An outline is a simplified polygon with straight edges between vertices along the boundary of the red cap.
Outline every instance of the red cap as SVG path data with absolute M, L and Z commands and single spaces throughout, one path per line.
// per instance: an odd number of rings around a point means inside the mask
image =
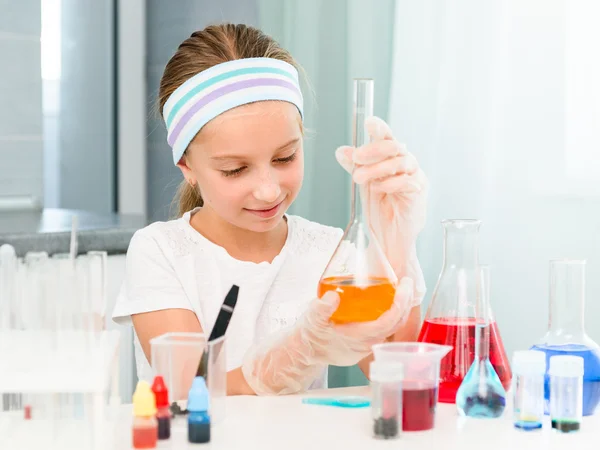
M 154 381 L 152 386 L 152 390 L 155 396 L 156 400 L 156 407 L 158 408 L 165 407 L 169 407 L 168 390 L 165 384 L 162 376 L 158 375 L 154 379 Z

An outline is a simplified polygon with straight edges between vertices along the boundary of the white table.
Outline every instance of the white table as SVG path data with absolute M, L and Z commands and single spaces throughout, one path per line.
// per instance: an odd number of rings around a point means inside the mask
M 371 434 L 370 408 L 350 409 L 301 404 L 301 396 L 267 397 L 240 396 L 227 398 L 227 416 L 224 421 L 212 427 L 211 445 L 187 444 L 187 429 L 185 419 L 179 418 L 173 424 L 172 440 L 160 442 L 158 448 L 189 449 L 199 449 L 204 448 L 230 450 L 241 449 L 274 450 L 317 449 L 342 450 L 392 448 L 445 450 L 452 449 L 468 450 L 521 449 L 550 449 L 575 450 L 600 449 L 600 415 L 584 418 L 581 431 L 570 434 L 555 433 L 550 427 L 549 419 L 542 430 L 535 432 L 525 432 L 514 429 L 511 420 L 512 408 L 508 405 L 503 417 L 499 419 L 463 419 L 458 416 L 454 405 L 438 404 L 435 429 L 425 432 L 405 432 L 399 439 L 383 441 L 372 439 Z M 117 436 L 118 444 L 114 450 L 131 449 L 131 405 L 121 407 L 122 418 Z M 312 391 L 304 396 L 370 395 L 367 387 Z

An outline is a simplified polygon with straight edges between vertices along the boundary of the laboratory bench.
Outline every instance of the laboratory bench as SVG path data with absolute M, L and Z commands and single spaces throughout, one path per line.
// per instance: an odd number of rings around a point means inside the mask
M 472 450 L 561 449 L 598 449 L 600 437 L 600 414 L 583 418 L 580 431 L 569 434 L 560 434 L 551 429 L 548 416 L 541 430 L 525 432 L 514 429 L 512 423 L 512 403 L 509 395 L 507 407 L 502 417 L 497 419 L 474 419 L 458 417 L 455 404 L 438 404 L 434 429 L 422 432 L 405 432 L 396 440 L 376 440 L 371 437 L 372 422 L 370 407 L 354 409 L 302 404 L 302 396 L 321 396 L 370 395 L 368 386 L 313 391 L 300 395 L 273 397 L 238 396 L 227 398 L 227 415 L 223 421 L 211 427 L 211 444 L 187 444 L 187 420 L 180 416 L 173 421 L 171 440 L 159 442 L 157 449 L 209 449 L 282 450 L 330 449 L 358 450 L 387 448 L 391 449 L 432 450 Z M 131 405 L 123 405 L 119 407 L 119 419 L 114 450 L 131 449 L 131 432 L 132 414 Z
M 58 253 L 69 253 L 72 218 L 76 214 L 78 225 L 78 249 L 81 254 L 91 250 L 107 251 L 109 255 L 126 253 L 131 238 L 136 230 L 146 225 L 142 216 L 114 214 L 100 214 L 87 211 L 60 209 L 44 209 L 40 211 L 1 211 L 0 216 L 0 244 L 11 244 L 19 257 L 30 251 L 40 252 L 45 251 L 50 255 Z

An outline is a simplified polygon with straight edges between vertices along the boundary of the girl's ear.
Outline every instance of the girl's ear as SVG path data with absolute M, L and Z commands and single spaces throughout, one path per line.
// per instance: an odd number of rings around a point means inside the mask
M 191 169 L 188 164 L 185 154 L 184 155 L 181 159 L 177 164 L 177 166 L 181 171 L 184 177 L 188 184 L 192 185 L 190 186 L 195 186 L 197 181 Z

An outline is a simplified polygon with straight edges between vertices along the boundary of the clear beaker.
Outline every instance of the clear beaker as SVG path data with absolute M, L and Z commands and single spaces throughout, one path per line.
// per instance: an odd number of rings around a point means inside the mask
M 335 290 L 340 295 L 340 305 L 331 317 L 332 322 L 339 323 L 366 322 L 374 320 L 390 308 L 393 303 L 398 280 L 373 232 L 369 215 L 369 183 L 358 186 L 352 181 L 351 194 L 351 215 L 349 223 L 340 242 L 326 268 L 319 283 L 318 294 L 319 299 L 328 291 Z M 369 143 L 369 136 L 365 126 L 365 119 L 373 115 L 373 79 L 354 79 L 353 145 L 357 148 Z
M 375 361 L 379 362 L 402 363 L 404 367 L 404 377 L 402 382 L 403 422 L 403 431 L 422 431 L 432 429 L 435 423 L 435 413 L 437 405 L 440 369 L 440 361 L 452 348 L 451 346 L 423 343 L 394 342 L 377 344 L 372 347 Z
M 457 391 L 475 359 L 475 341 L 477 317 L 476 305 L 478 280 L 477 272 L 479 265 L 479 229 L 481 224 L 480 220 L 443 220 L 444 238 L 443 265 L 418 338 L 418 342 L 426 342 L 453 346 L 453 350 L 441 361 L 439 401 L 445 403 L 454 403 Z M 511 386 L 512 374 L 509 362 L 491 306 L 488 312 L 490 323 L 489 327 L 490 361 L 500 379 L 505 390 Z
M 506 392 L 489 358 L 489 343 L 491 322 L 488 314 L 489 310 L 490 284 L 490 266 L 480 266 L 476 273 L 478 277 L 477 283 L 478 287 L 476 305 L 476 341 L 475 358 L 456 394 L 456 404 L 458 412 L 462 416 L 481 418 L 497 418 L 503 414 L 506 404 Z
M 176 402 L 180 408 L 184 409 L 192 383 L 195 377 L 204 351 L 206 347 L 206 336 L 202 333 L 167 333 L 150 340 L 152 365 L 154 375 L 162 375 L 169 392 L 169 398 L 172 403 Z M 217 422 L 223 419 L 226 413 L 225 404 L 225 398 L 227 393 L 226 362 L 226 354 L 225 337 L 208 342 L 208 353 L 207 384 L 210 396 L 210 413 L 212 421 Z
M 557 355 L 570 355 L 583 357 L 584 362 L 583 393 L 583 416 L 593 415 L 599 408 L 600 398 L 600 347 L 587 334 L 584 327 L 585 291 L 585 276 L 586 260 L 550 260 L 549 326 L 546 335 L 532 349 L 546 353 L 547 365 L 549 369 L 550 357 Z M 545 379 L 545 397 L 546 403 L 545 412 L 549 413 L 549 399 L 550 395 L 549 376 L 547 371 Z

